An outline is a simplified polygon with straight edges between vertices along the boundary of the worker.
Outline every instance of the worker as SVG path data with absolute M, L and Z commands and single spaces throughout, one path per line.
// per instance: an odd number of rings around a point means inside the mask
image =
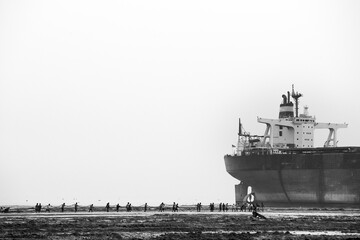
M 46 212 L 50 212 L 51 205 L 49 203 L 46 208 Z
M 144 208 L 144 212 L 147 212 L 147 207 L 148 207 L 147 203 L 145 203 Z

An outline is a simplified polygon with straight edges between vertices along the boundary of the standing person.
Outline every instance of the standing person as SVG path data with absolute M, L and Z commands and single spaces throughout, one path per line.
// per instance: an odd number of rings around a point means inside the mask
M 37 214 L 38 210 L 38 203 L 36 203 L 35 207 L 35 211 Z
M 110 206 L 109 201 L 106 205 L 106 211 L 109 212 Z
M 242 204 L 240 208 L 240 210 L 242 213 L 245 209 L 246 212 L 246 209 L 245 204 Z
M 162 202 L 159 207 L 160 212 L 163 212 L 164 210 L 164 206 L 166 205 Z
M 252 203 L 248 203 L 248 210 L 249 212 L 253 211 L 253 207 Z
M 64 212 L 65 203 L 64 202 L 61 206 L 61 212 Z
M 119 212 L 120 204 L 119 206 L 119 202 L 116 206 L 116 211 Z
M 41 203 L 39 203 L 38 207 L 38 211 L 40 214 L 41 211 L 41 207 L 42 209 Z
M 93 205 L 92 203 L 89 207 L 89 212 L 93 212 Z
M 224 213 L 225 211 L 225 203 L 222 203 L 222 209 Z
M 145 203 L 144 208 L 144 212 L 147 212 L 147 207 L 148 207 L 147 203 Z
M 75 212 L 77 212 L 78 208 L 78 203 L 76 201 L 74 208 Z
M 219 208 L 220 213 L 222 210 L 222 203 L 220 201 Z
M 49 203 L 46 208 L 46 212 L 50 212 L 51 205 Z
M 126 206 L 127 212 L 131 212 L 132 208 L 130 203 L 128 202 Z
M 179 208 L 178 204 L 178 202 L 175 206 L 175 211 L 178 212 L 178 206 Z
M 232 211 L 234 211 L 232 212 L 237 211 L 237 204 L 233 203 L 235 204 L 232 204 Z

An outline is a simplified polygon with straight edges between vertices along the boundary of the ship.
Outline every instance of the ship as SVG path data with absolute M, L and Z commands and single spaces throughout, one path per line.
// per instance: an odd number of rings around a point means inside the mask
M 253 135 L 245 131 L 240 120 L 237 142 L 233 147 L 233 152 L 224 156 L 226 171 L 233 177 L 240 181 L 235 187 L 235 199 L 237 204 L 242 204 L 248 202 L 262 203 L 266 206 L 292 207 L 360 207 L 360 147 L 352 146 L 338 146 L 338 129 L 347 128 L 349 124 L 341 123 L 317 122 L 315 117 L 309 115 L 308 107 L 304 106 L 304 112 L 299 115 L 299 99 L 304 95 L 295 91 L 292 84 L 292 90 L 282 95 L 278 119 L 257 118 L 257 122 L 267 125 L 263 135 Z M 314 134 L 316 129 L 329 129 L 329 134 L 322 147 L 315 147 L 314 140 Z

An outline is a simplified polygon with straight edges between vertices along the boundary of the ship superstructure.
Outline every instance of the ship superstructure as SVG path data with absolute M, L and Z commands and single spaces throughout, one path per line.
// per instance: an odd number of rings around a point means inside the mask
M 303 95 L 294 91 L 294 86 L 291 95 L 295 101 L 295 108 L 296 112 L 294 116 L 294 105 L 290 100 L 290 91 L 287 96 L 282 94 L 283 102 L 280 104 L 279 119 L 267 119 L 258 117 L 257 122 L 266 124 L 266 129 L 263 136 L 250 135 L 249 133 L 242 134 L 242 127 L 239 119 L 239 137 L 236 152 L 238 156 L 247 151 L 255 148 L 259 149 L 262 148 L 281 153 L 281 149 L 296 148 L 314 148 L 314 129 L 329 129 L 329 135 L 323 147 L 337 147 L 337 130 L 340 128 L 347 128 L 348 124 L 344 123 L 343 124 L 335 123 L 317 123 L 315 117 L 309 115 L 307 106 L 304 107 L 304 114 L 298 114 L 298 106 L 299 102 L 298 99 Z
M 304 112 L 299 115 L 299 100 L 302 94 L 295 91 L 293 85 L 292 92 L 282 95 L 278 119 L 257 118 L 257 122 L 267 125 L 263 136 L 252 135 L 244 130 L 239 119 L 238 142 L 234 154 L 225 156 L 226 169 L 231 175 L 240 180 L 240 184 L 236 186 L 236 201 L 240 203 L 248 192 L 247 188 L 251 186 L 259 201 L 277 205 L 288 204 L 296 205 L 309 204 L 316 205 L 339 204 L 360 204 L 360 147 L 338 147 L 337 130 L 349 126 L 345 123 L 326 123 L 316 122 L 315 117 L 309 115 L 307 106 L 304 107 Z M 318 148 L 314 147 L 314 134 L 316 129 L 328 129 L 329 133 L 323 147 Z M 290 99 L 294 99 L 295 105 Z

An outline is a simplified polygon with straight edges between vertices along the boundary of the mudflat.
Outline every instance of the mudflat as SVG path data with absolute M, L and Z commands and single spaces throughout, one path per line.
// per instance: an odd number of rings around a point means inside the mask
M 360 238 L 360 210 L 282 210 L 270 209 L 260 213 L 267 218 L 263 219 L 253 217 L 251 212 L 191 212 L 187 211 L 181 212 L 102 212 L 67 212 L 33 213 L 0 213 L 0 239 L 356 239 Z

